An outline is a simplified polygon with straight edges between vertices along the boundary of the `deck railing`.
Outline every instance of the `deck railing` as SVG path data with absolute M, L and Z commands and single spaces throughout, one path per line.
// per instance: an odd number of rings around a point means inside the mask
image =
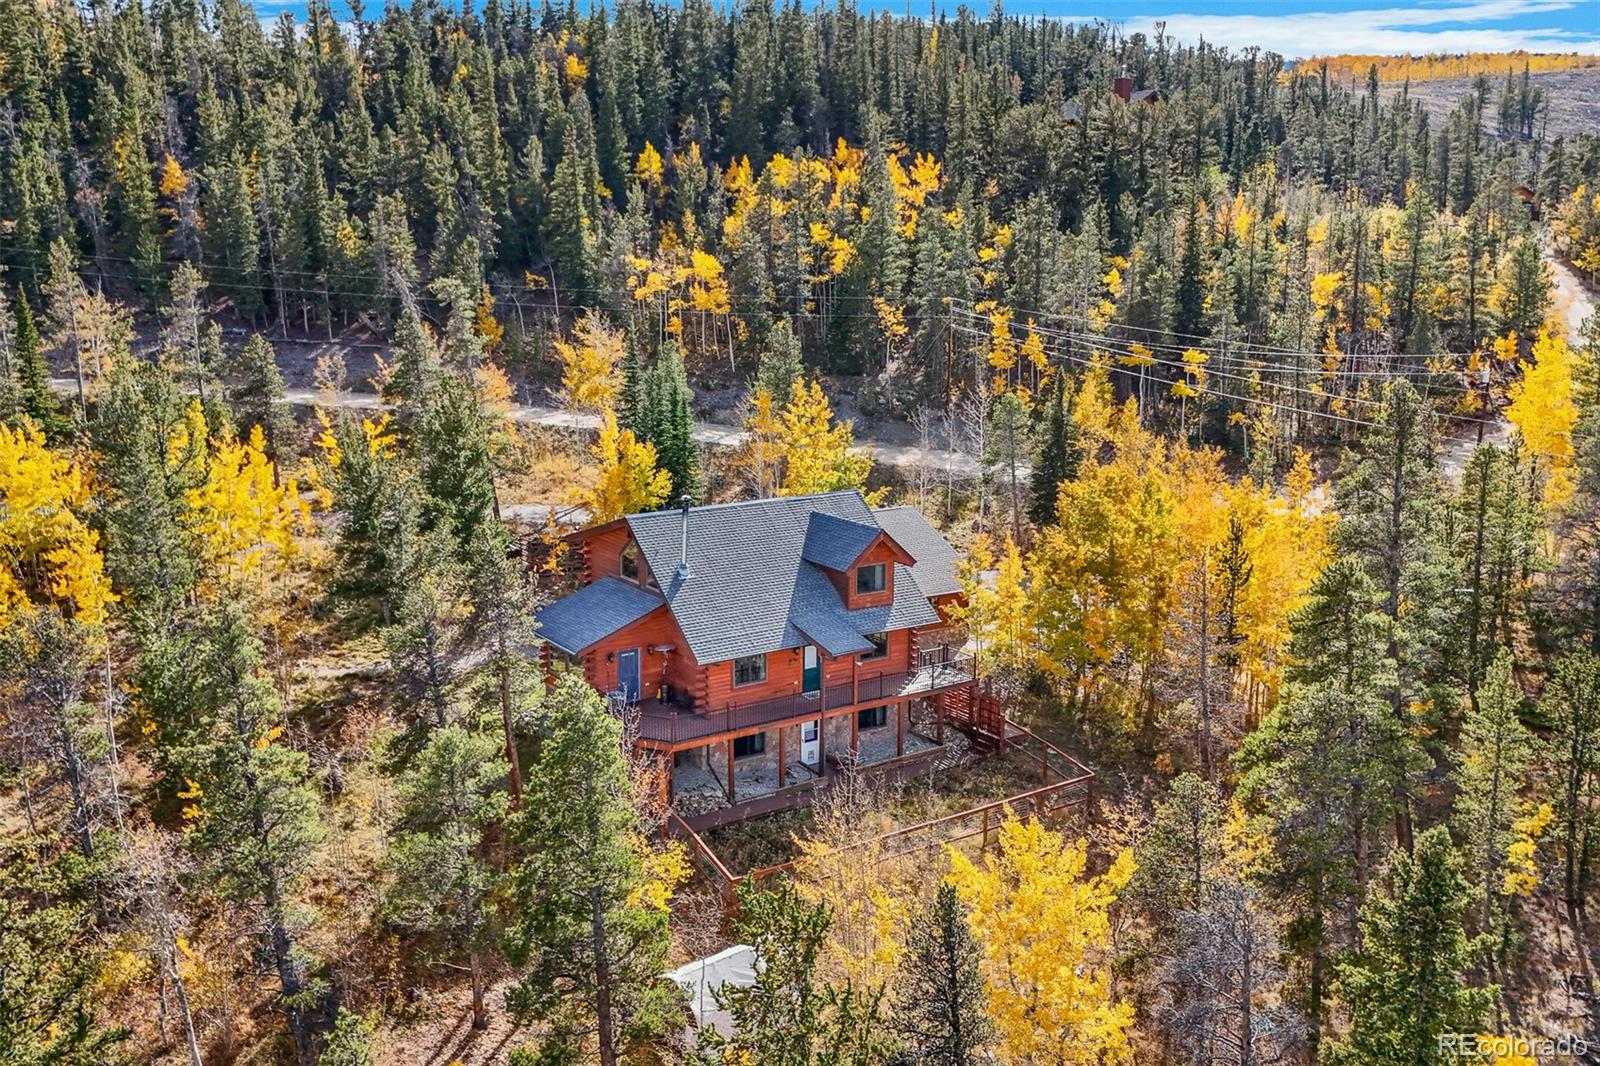
M 850 682 L 828 685 L 814 693 L 797 693 L 743 704 L 730 703 L 717 710 L 697 710 L 644 700 L 626 710 L 640 740 L 673 745 L 791 720 L 813 717 L 855 706 L 867 706 L 935 692 L 974 680 L 972 657 L 944 645 L 920 652 L 917 669 L 853 677 Z

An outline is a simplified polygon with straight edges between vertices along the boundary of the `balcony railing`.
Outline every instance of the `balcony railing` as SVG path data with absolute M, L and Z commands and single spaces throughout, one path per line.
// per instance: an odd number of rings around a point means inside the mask
M 639 740 L 674 745 L 789 720 L 809 718 L 855 706 L 866 707 L 952 688 L 974 680 L 972 658 L 943 645 L 920 652 L 917 669 L 853 677 L 849 683 L 832 684 L 810 694 L 798 693 L 744 704 L 730 703 L 719 709 L 702 711 L 644 699 L 621 709 L 627 723 Z

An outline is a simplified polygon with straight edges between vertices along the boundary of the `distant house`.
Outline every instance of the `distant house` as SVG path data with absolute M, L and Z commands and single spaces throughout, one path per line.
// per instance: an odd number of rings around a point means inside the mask
M 1541 210 L 1538 195 L 1535 191 L 1526 185 L 1515 185 L 1515 193 L 1522 201 L 1531 219 L 1537 222 L 1541 217 Z
M 1162 98 L 1158 89 L 1135 89 L 1133 79 L 1124 75 L 1115 79 L 1112 87 L 1114 94 L 1127 103 L 1155 104 L 1161 102 Z M 1081 121 L 1083 114 L 1083 106 L 1077 99 L 1066 103 L 1063 107 L 1063 117 L 1069 124 Z
M 636 514 L 569 535 L 582 554 L 582 586 L 539 612 L 540 634 L 552 655 L 572 664 L 626 716 L 635 745 L 671 762 L 667 798 L 698 828 L 801 802 L 796 796 L 843 767 L 899 767 L 938 756 L 948 716 L 966 714 L 978 698 L 970 663 L 951 643 L 950 611 L 961 599 L 956 552 L 914 507 L 871 508 L 858 491 L 842 492 Z

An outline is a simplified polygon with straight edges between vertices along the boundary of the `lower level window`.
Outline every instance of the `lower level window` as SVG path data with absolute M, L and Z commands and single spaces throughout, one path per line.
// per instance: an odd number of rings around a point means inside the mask
M 762 753 L 765 749 L 766 737 L 764 732 L 736 738 L 733 743 L 734 758 L 743 758 Z
M 878 706 L 858 711 L 857 723 L 859 729 L 868 729 L 884 726 L 887 721 L 887 706 Z

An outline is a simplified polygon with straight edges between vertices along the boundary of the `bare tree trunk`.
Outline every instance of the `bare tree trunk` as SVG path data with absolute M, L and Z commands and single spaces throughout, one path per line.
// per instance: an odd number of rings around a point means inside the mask
M 588 890 L 591 908 L 591 938 L 595 964 L 596 994 L 595 1003 L 599 1066 L 617 1066 L 617 1053 L 611 1002 L 611 982 L 610 963 L 606 941 L 604 908 L 600 888 L 596 885 Z
M 471 978 L 473 1029 L 480 1030 L 487 1028 L 487 1017 L 485 1005 L 485 996 L 481 955 L 476 949 L 469 953 L 469 967 Z

